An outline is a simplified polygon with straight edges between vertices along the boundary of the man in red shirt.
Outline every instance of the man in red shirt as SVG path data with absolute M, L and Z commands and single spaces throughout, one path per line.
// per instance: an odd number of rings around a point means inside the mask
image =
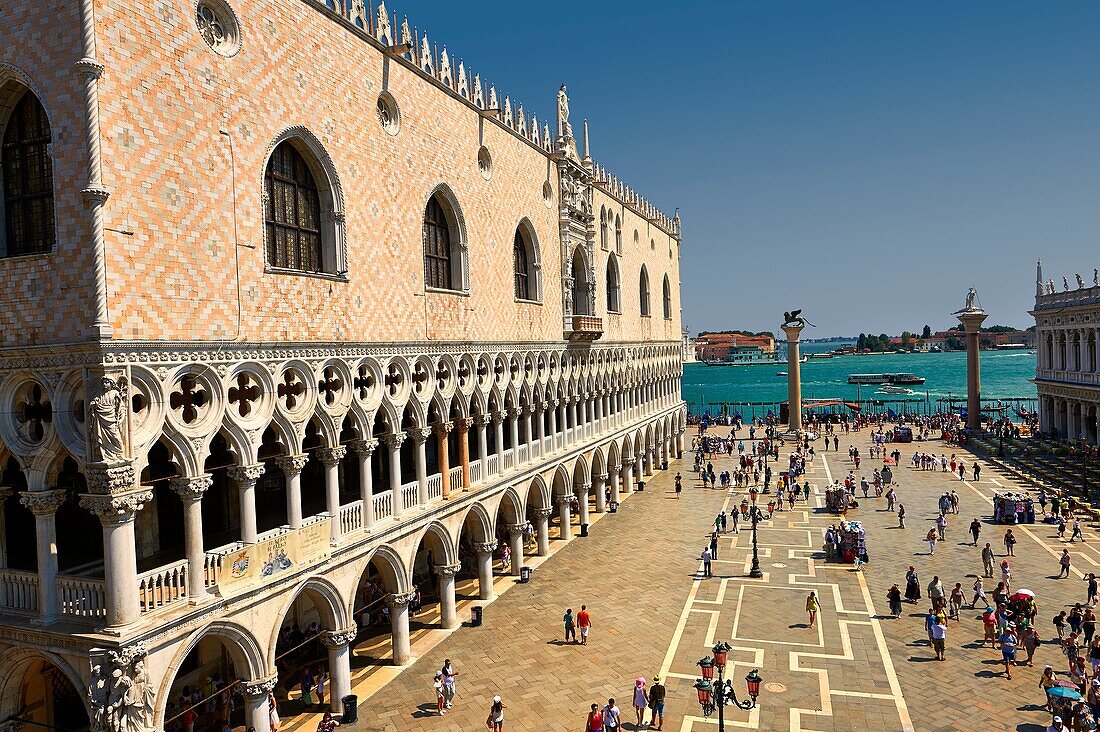
M 577 615 L 577 624 L 580 629 L 581 639 L 581 644 L 586 646 L 592 622 L 584 604 L 582 605 L 580 610 Z

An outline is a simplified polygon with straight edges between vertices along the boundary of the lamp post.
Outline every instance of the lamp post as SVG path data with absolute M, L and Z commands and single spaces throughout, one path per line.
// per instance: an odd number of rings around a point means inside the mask
M 756 500 L 757 495 L 755 491 L 750 491 L 751 501 L 751 518 L 753 555 L 752 564 L 749 575 L 750 578 L 759 579 L 763 578 L 763 576 L 759 561 L 757 537 L 758 511 Z
M 745 678 L 749 699 L 738 700 L 732 681 L 724 678 L 724 673 L 728 652 L 731 648 L 728 643 L 720 642 L 712 648 L 713 658 L 707 657 L 696 663 L 700 666 L 702 676 L 693 686 L 697 690 L 699 704 L 706 719 L 717 710 L 718 714 L 718 732 L 724 732 L 724 707 L 728 704 L 732 704 L 743 710 L 749 710 L 755 707 L 762 680 L 757 669 L 753 669 Z M 718 679 L 713 679 L 717 667 Z

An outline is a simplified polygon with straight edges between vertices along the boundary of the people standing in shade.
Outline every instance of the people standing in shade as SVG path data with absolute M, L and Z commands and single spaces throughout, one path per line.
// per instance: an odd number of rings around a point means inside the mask
M 309 666 L 305 666 L 302 670 L 300 678 L 301 702 L 304 707 L 312 707 L 314 704 L 312 696 L 315 682 L 312 672 Z
M 587 645 L 588 639 L 592 625 L 590 615 L 586 608 L 586 605 L 582 605 L 580 610 L 577 614 L 577 625 L 580 629 L 581 641 L 581 645 Z
M 568 643 L 571 638 L 577 644 L 576 621 L 571 608 L 569 608 L 563 617 L 563 621 L 565 629 L 565 642 Z
M 317 696 L 317 704 L 320 706 L 324 706 L 325 700 L 325 686 L 328 679 L 328 675 L 327 672 L 323 666 L 318 666 L 315 673 L 315 689 Z
M 820 605 L 815 592 L 811 591 L 806 600 L 806 610 L 808 614 L 808 627 L 813 628 L 815 627 L 817 615 L 820 610 Z
M 663 726 L 666 689 L 664 685 L 660 683 L 660 676 L 654 676 L 652 685 L 649 692 L 649 704 L 652 715 L 649 727 L 656 725 L 658 732 L 662 730 Z

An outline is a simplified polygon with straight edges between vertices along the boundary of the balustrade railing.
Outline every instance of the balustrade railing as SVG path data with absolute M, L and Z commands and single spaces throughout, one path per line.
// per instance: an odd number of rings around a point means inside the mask
M 392 489 L 374 495 L 372 499 L 374 503 L 374 516 L 376 521 L 380 521 L 393 516 L 393 494 Z
M 462 490 L 462 470 L 461 466 L 450 468 L 448 475 L 449 484 L 451 492 L 457 492 Z
M 433 501 L 442 497 L 442 476 L 439 472 L 429 476 L 428 477 L 427 481 L 428 497 L 429 501 Z
M 522 465 L 528 461 L 528 446 L 525 444 L 520 444 L 517 451 L 518 456 L 516 465 Z
M 486 462 L 487 471 L 489 476 L 496 475 L 499 471 L 498 467 L 499 465 L 499 456 L 495 453 L 488 456 Z
M 482 461 L 478 459 L 470 462 L 470 476 L 471 484 L 479 484 L 483 479 L 483 474 Z
M 185 603 L 188 595 L 188 563 L 185 559 L 138 575 L 139 606 L 142 614 L 152 613 L 173 605 Z
M 404 484 L 401 488 L 402 504 L 403 508 L 408 509 L 419 505 L 418 492 L 418 481 L 414 481 Z
M 2 569 L 0 573 L 0 606 L 11 611 L 31 613 L 38 612 L 38 576 L 36 572 L 32 572 L 10 569 Z
M 80 618 L 100 618 L 106 616 L 106 587 L 104 581 L 79 577 L 57 576 L 57 587 L 60 614 L 66 616 Z
M 364 527 L 363 512 L 363 504 L 361 500 L 357 500 L 340 507 L 339 516 L 341 534 L 346 534 L 360 530 Z
M 243 547 L 242 542 L 234 542 L 223 546 L 205 551 L 204 560 L 204 573 L 203 580 L 205 587 L 210 588 L 216 586 L 220 580 L 227 556 Z
M 504 451 L 503 455 L 504 459 L 504 469 L 507 470 L 514 468 L 514 451 L 511 449 L 509 449 Z

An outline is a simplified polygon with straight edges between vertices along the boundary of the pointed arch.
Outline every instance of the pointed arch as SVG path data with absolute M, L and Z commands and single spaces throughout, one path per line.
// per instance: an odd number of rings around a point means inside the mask
M 609 313 L 620 313 L 622 308 L 621 299 L 621 274 L 617 256 L 611 253 L 607 259 L 605 275 L 605 288 L 606 308 Z
M 642 317 L 646 317 L 650 316 L 650 288 L 648 271 L 644 263 L 640 269 L 639 280 L 639 312 Z
M 467 230 L 464 217 L 457 198 L 450 186 L 442 182 L 433 188 L 426 199 L 423 210 L 424 285 L 426 289 L 463 292 L 469 292 L 469 271 Z

